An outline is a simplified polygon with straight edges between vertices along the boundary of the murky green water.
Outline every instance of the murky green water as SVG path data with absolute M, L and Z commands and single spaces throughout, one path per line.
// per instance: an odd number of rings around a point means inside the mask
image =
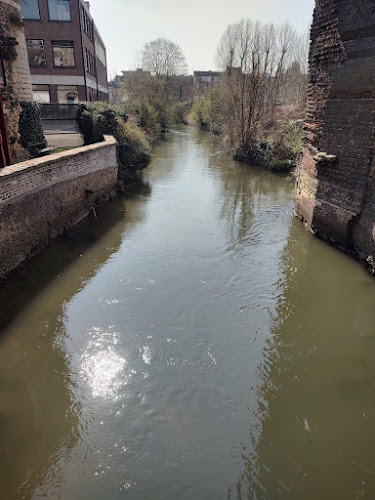
M 151 167 L 145 172 L 142 193 L 127 199 L 118 199 L 63 242 L 57 242 L 0 290 L 0 490 L 2 499 L 35 498 L 78 500 L 123 498 L 130 499 L 340 499 L 375 498 L 375 281 L 355 262 L 306 233 L 301 223 L 293 218 L 293 185 L 284 178 L 241 165 L 218 153 L 208 137 L 191 128 L 173 133 L 167 143 L 157 147 Z

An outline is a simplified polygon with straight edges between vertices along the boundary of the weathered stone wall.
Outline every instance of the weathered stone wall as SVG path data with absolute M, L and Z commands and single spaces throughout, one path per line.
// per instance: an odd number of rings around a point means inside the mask
M 356 252 L 359 258 L 371 262 L 375 253 L 375 181 L 373 177 L 374 170 L 375 122 L 375 0 L 317 0 L 311 34 L 310 65 L 310 80 L 304 157 L 298 173 L 296 192 L 296 214 L 305 221 L 316 234 L 347 250 Z
M 0 24 L 2 31 L 2 38 L 10 39 L 14 37 L 14 55 L 5 46 L 4 55 L 4 63 L 7 88 L 1 91 L 6 119 L 13 160 L 18 161 L 25 158 L 27 155 L 19 142 L 18 126 L 21 109 L 19 103 L 23 101 L 32 101 L 32 86 L 25 39 L 21 10 L 19 0 L 0 0 Z
M 115 140 L 111 137 L 107 137 L 105 142 L 79 148 L 19 163 L 0 170 L 0 279 L 2 279 L 19 265 L 46 246 L 59 235 L 79 222 L 85 217 L 100 199 L 106 199 L 114 192 L 117 179 L 117 164 Z

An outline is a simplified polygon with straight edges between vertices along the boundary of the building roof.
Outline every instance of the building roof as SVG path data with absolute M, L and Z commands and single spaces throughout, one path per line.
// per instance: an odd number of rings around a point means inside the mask
M 194 76 L 199 76 L 197 77 L 205 76 L 209 76 L 218 77 L 222 76 L 222 72 L 213 71 L 209 70 L 210 71 L 194 71 Z

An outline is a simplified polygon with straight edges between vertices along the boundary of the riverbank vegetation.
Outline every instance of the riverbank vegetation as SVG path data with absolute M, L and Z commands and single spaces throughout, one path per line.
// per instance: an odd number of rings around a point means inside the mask
M 181 99 L 181 92 L 186 66 L 185 58 L 180 48 L 170 40 L 158 39 L 145 44 L 143 51 L 143 63 L 146 71 L 132 72 L 121 81 L 120 96 L 120 103 L 112 105 L 103 102 L 91 103 L 85 103 L 80 106 L 77 117 L 79 128 L 85 144 L 91 144 L 104 140 L 105 133 L 116 137 L 117 145 L 120 179 L 132 172 L 146 168 L 151 158 L 152 146 L 162 138 L 174 124 L 185 123 L 187 114 L 191 108 L 191 102 Z
M 228 26 L 220 42 L 217 52 L 217 62 L 223 73 L 220 81 L 217 85 L 206 88 L 198 97 L 193 108 L 193 115 L 197 124 L 203 129 L 219 136 L 225 146 L 232 151 L 236 159 L 249 163 L 280 171 L 291 170 L 297 163 L 302 146 L 302 122 L 306 101 L 307 77 L 307 35 L 300 36 L 288 23 L 281 26 L 259 23 L 244 19 L 238 23 Z

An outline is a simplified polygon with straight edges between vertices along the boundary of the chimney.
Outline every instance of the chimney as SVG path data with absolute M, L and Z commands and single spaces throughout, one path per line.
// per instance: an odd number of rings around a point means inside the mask
M 88 9 L 90 10 L 90 2 L 86 1 L 85 2 L 85 3 Z

